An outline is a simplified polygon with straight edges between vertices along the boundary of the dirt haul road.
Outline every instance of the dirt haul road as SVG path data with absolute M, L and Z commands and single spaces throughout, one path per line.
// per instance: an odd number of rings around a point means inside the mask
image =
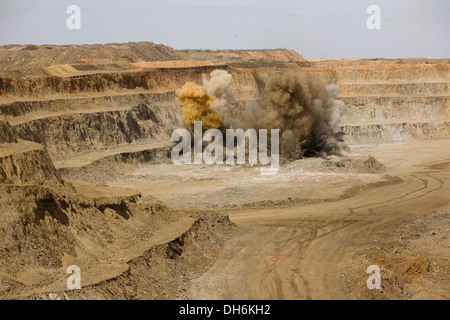
M 395 238 L 398 234 L 389 235 L 390 231 L 409 223 L 414 219 L 447 207 L 447 213 L 450 201 L 450 140 L 434 141 L 364 147 L 358 147 L 360 152 L 368 151 L 388 166 L 388 172 L 402 179 L 396 183 L 373 185 L 357 192 L 355 196 L 340 200 L 296 207 L 229 211 L 230 217 L 239 227 L 233 238 L 228 241 L 214 266 L 192 283 L 190 294 L 193 299 L 350 299 L 359 297 L 366 298 L 441 298 L 448 299 L 450 295 L 448 277 L 433 280 L 430 270 L 432 263 L 427 252 L 426 235 L 414 234 L 415 238 L 423 236 L 416 252 L 410 252 L 397 263 L 394 255 L 386 254 L 379 260 L 361 264 L 357 257 L 381 249 L 383 239 Z M 368 290 L 365 281 L 369 275 L 364 273 L 370 264 L 379 265 L 382 271 L 382 290 Z M 431 251 L 443 246 L 440 257 L 447 269 L 450 253 L 448 238 L 444 236 L 431 242 Z M 424 256 L 430 265 L 422 274 L 416 271 L 414 278 L 400 284 L 402 276 L 413 270 L 418 256 Z M 391 270 L 399 274 L 390 278 Z M 412 268 L 406 266 L 412 260 Z M 405 157 L 406 153 L 414 156 Z M 399 263 L 404 269 L 398 268 Z M 349 274 L 350 268 L 354 274 Z

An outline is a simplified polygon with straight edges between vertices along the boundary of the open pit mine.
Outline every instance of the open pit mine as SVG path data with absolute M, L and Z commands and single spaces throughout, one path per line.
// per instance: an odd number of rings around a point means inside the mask
M 309 59 L 291 50 L 175 50 L 167 46 L 144 42 L 98 45 L 8 45 L 0 47 L 0 299 L 450 299 L 450 59 Z M 260 134 L 266 132 L 269 146 L 273 129 L 279 129 L 279 161 L 275 174 L 260 174 L 268 162 L 238 162 L 239 154 L 245 159 L 252 153 L 250 138 L 240 146 L 226 146 L 225 137 L 231 128 Z M 188 161 L 179 165 L 172 160 L 175 130 L 193 134 L 195 122 L 201 122 L 200 135 L 214 132 L 214 163 Z M 201 138 L 194 146 L 208 149 L 208 143 Z M 226 163 L 225 153 L 236 150 Z M 372 283 L 367 280 L 375 275 L 380 278 Z

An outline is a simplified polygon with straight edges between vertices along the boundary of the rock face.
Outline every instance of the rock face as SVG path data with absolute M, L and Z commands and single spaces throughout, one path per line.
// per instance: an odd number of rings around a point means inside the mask
M 19 185 L 30 184 L 40 184 L 57 183 L 62 184 L 63 182 L 58 172 L 55 168 L 46 150 L 41 145 L 25 141 L 13 144 L 3 144 L 2 148 L 10 150 L 9 154 L 0 156 L 0 183 Z
M 179 103 L 175 98 L 174 91 L 188 81 L 201 82 L 202 76 L 217 68 L 226 70 L 232 74 L 234 79 L 234 92 L 241 108 L 259 98 L 258 82 L 275 71 L 290 70 L 309 74 L 326 82 L 337 83 L 340 87 L 339 98 L 346 103 L 347 111 L 340 120 L 341 130 L 346 133 L 346 140 L 351 143 L 390 142 L 445 137 L 449 135 L 449 60 L 402 59 L 392 60 L 308 60 L 288 50 L 223 51 L 174 50 L 170 48 L 147 43 L 95 46 L 72 46 L 70 58 L 62 54 L 64 47 L 39 47 L 35 50 L 27 50 L 23 47 L 17 46 L 0 48 L 0 54 L 6 62 L 17 54 L 38 61 L 26 76 L 12 72 L 28 66 L 2 63 L 0 81 L 0 96 L 3 97 L 0 111 L 16 129 L 20 138 L 41 143 L 47 147 L 52 157 L 59 159 L 81 152 L 90 152 L 95 149 L 134 143 L 152 143 L 168 137 L 163 126 L 168 123 L 176 124 L 179 116 Z M 136 112 L 136 107 L 145 104 L 158 121 L 141 119 Z M 44 59 L 42 51 L 56 52 L 52 61 Z M 152 67 L 151 60 L 166 63 L 168 67 Z M 71 66 L 62 68 L 55 74 L 55 68 L 61 65 Z M 189 61 L 198 62 L 190 67 Z M 202 61 L 206 62 L 204 66 L 197 66 Z M 130 54 L 135 51 L 142 52 L 136 55 Z M 129 54 L 120 55 L 125 49 Z M 169 64 L 175 60 L 179 64 Z
M 292 51 L 284 50 L 224 51 L 176 50 L 166 46 L 149 43 L 70 46 L 0 46 L 0 267 L 9 277 L 0 276 L 0 298 L 23 297 L 24 289 L 32 297 L 42 298 L 45 292 L 59 292 L 61 297 L 69 297 L 64 291 L 62 268 L 73 263 L 90 270 L 87 276 L 87 289 L 74 298 L 182 298 L 183 278 L 167 280 L 166 271 L 148 263 L 153 257 L 175 273 L 184 272 L 192 276 L 201 273 L 218 251 L 223 240 L 234 227 L 227 217 L 214 213 L 190 212 L 169 208 L 152 198 L 144 198 L 137 192 L 120 190 L 62 179 L 61 172 L 66 178 L 83 174 L 83 166 L 92 163 L 104 174 L 117 162 L 149 162 L 166 157 L 172 129 L 181 126 L 180 102 L 176 100 L 175 91 L 188 81 L 201 83 L 203 75 L 219 68 L 233 74 L 236 108 L 245 108 L 259 98 L 259 82 L 275 71 L 291 70 L 309 74 L 326 82 L 339 84 L 341 90 L 338 98 L 345 102 L 347 110 L 339 123 L 347 141 L 354 144 L 377 143 L 450 137 L 450 60 L 399 59 L 395 60 L 309 60 Z M 202 250 L 211 254 L 200 263 L 192 257 Z M 138 295 L 134 296 L 122 287 L 129 284 Z M 168 291 L 161 290 L 157 281 L 165 281 Z M 89 269 L 93 260 L 100 269 Z M 145 63 L 164 60 L 164 64 Z M 124 257 L 125 261 L 113 260 L 118 256 Z
M 15 134 L 9 123 L 1 116 L 0 117 L 0 143 L 16 143 L 17 141 Z
M 3 272 L 0 278 L 0 298 L 49 298 L 46 292 L 62 292 L 66 289 L 60 270 L 70 264 L 79 265 L 86 277 L 86 290 L 70 298 L 134 298 L 155 299 L 179 297 L 186 280 L 174 277 L 163 290 L 158 284 L 171 278 L 165 277 L 165 272 L 157 268 L 148 269 L 148 263 L 142 263 L 142 259 L 157 259 L 160 265 L 172 264 L 173 273 L 189 272 L 198 275 L 206 269 L 218 251 L 225 237 L 234 227 L 226 215 L 197 212 L 190 213 L 170 208 L 151 197 L 143 198 L 137 191 L 110 188 L 87 183 L 69 182 L 63 180 L 43 145 L 17 138 L 15 131 L 3 118 L 0 122 L 0 266 Z M 144 105 L 138 105 L 135 109 L 135 115 L 142 120 L 156 121 L 152 112 Z M 130 294 L 115 282 L 128 282 L 132 280 L 138 293 Z M 195 258 L 200 252 L 209 251 L 208 257 L 200 262 Z M 141 277 L 130 277 L 130 269 L 143 273 Z M 148 290 L 149 286 L 154 286 L 160 290 Z M 186 251 L 189 258 L 180 255 Z M 141 130 L 136 123 L 134 130 Z M 22 283 L 24 277 L 30 280 Z M 99 285 L 102 280 L 108 281 Z M 125 256 L 119 252 L 127 252 Z
M 44 147 L 42 145 L 28 141 L 17 139 L 15 131 L 4 118 L 0 118 L 0 184 L 24 185 L 29 184 L 52 184 L 50 183 L 62 184 L 63 180 L 58 172 Z
M 72 115 L 64 115 L 38 119 L 20 124 L 16 126 L 16 132 L 23 139 L 35 141 L 47 147 L 55 159 L 66 158 L 69 154 L 73 154 L 126 144 L 139 142 L 153 139 L 155 142 L 159 140 L 157 135 L 161 133 L 162 122 L 161 118 L 167 115 L 167 111 L 160 107 L 155 107 L 151 109 L 145 104 L 141 103 L 128 110 L 122 110 L 84 113 Z M 52 127 L 52 131 L 47 129 Z
M 143 277 L 132 278 L 141 298 L 178 298 L 186 281 L 180 277 L 168 282 L 165 290 L 149 290 L 148 286 L 158 287 L 158 283 L 167 279 L 163 270 L 148 270 L 148 263 L 142 264 L 142 259 L 158 259 L 160 265 L 172 264 L 175 273 L 188 272 L 194 275 L 204 271 L 217 253 L 224 238 L 234 227 L 226 215 L 198 212 L 190 213 L 168 207 L 152 197 L 143 197 L 135 191 L 64 180 L 54 164 L 54 160 L 69 161 L 79 154 L 87 154 L 88 162 L 96 159 L 100 163 L 123 161 L 152 161 L 167 150 L 155 143 L 167 137 L 165 127 L 178 121 L 173 92 L 158 92 L 159 80 L 145 73 L 94 75 L 87 78 L 59 78 L 48 74 L 46 62 L 48 57 L 41 56 L 31 69 L 15 64 L 18 70 L 8 69 L 2 64 L 0 76 L 0 219 L 0 298 L 49 298 L 48 292 L 65 292 L 65 268 L 72 263 L 81 267 L 88 290 L 75 298 L 112 298 L 117 297 L 134 298 L 121 286 L 117 286 L 114 279 L 129 283 L 130 269 L 143 271 Z M 178 55 L 167 47 L 139 45 L 142 51 L 137 55 L 147 60 L 178 59 Z M 53 50 L 40 47 L 35 50 L 25 49 L 18 56 L 39 55 L 42 50 Z M 11 56 L 6 61 L 17 61 L 17 47 L 7 47 Z M 209 252 L 208 257 L 200 262 L 195 257 L 201 252 Z M 101 153 L 92 159 L 92 154 L 100 150 L 107 151 L 105 156 Z M 54 47 L 63 56 L 68 48 Z M 197 78 L 201 77 L 200 70 L 193 70 Z M 25 74 L 33 76 L 28 79 L 22 78 Z M 155 91 L 138 92 L 145 88 Z M 89 58 L 77 63 L 89 63 Z M 109 280 L 102 285 L 97 284 L 103 280 Z M 175 70 L 173 77 L 182 72 Z M 79 66 L 75 70 L 87 69 Z M 78 98 L 75 93 L 85 95 Z

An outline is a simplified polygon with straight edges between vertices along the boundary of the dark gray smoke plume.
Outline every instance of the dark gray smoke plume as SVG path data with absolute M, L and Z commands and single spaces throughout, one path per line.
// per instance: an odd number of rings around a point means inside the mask
M 250 105 L 241 113 L 240 120 L 243 127 L 251 128 L 280 129 L 281 135 L 280 147 L 283 155 L 292 160 L 307 156 L 340 155 L 343 144 L 341 140 L 342 134 L 337 132 L 337 124 L 345 108 L 344 102 L 336 99 L 339 89 L 338 85 L 332 84 L 325 85 L 321 80 L 311 79 L 304 74 L 289 72 L 270 75 L 266 81 L 260 83 L 262 98 L 257 104 Z

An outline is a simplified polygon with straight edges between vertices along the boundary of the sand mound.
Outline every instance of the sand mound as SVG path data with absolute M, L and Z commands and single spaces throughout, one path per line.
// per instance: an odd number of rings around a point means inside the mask
M 328 160 L 323 163 L 326 171 L 328 169 L 333 171 L 336 170 L 342 170 L 354 172 L 359 173 L 377 173 L 385 171 L 386 167 L 371 155 L 366 158 L 356 157 L 346 157 L 332 160 Z
M 105 298 L 132 298 L 138 295 L 148 298 L 161 298 L 179 296 L 187 277 L 201 273 L 209 265 L 225 236 L 233 227 L 227 216 L 215 213 L 188 212 L 171 208 L 152 197 L 143 198 L 139 192 L 87 183 L 63 181 L 44 147 L 36 143 L 17 139 L 9 123 L 1 118 L 0 125 L 0 229 L 2 235 L 0 242 L 0 298 L 16 298 L 43 297 L 41 293 L 65 290 L 65 268 L 69 265 L 77 265 L 82 269 L 85 287 L 91 285 L 96 293 L 92 298 L 98 298 L 99 294 Z M 130 295 L 120 284 L 120 290 L 116 285 L 117 281 L 127 282 L 141 282 Z M 133 271 L 133 278 L 125 267 L 124 260 L 134 270 L 139 270 L 140 275 Z M 166 266 L 162 268 L 150 266 L 148 262 L 142 264 L 142 259 Z M 209 252 L 205 259 L 197 259 L 201 252 Z M 170 277 L 166 275 L 170 264 L 173 273 Z M 167 281 L 167 287 L 161 287 L 159 282 Z M 101 285 L 96 285 L 103 280 L 109 280 Z
M 447 208 L 407 223 L 387 234 L 374 244 L 373 249 L 363 252 L 356 253 L 352 262 L 348 267 L 346 273 L 346 283 L 357 299 L 443 299 L 448 298 L 448 288 L 450 284 L 450 273 L 448 266 L 450 259 L 449 249 L 450 243 L 450 230 L 446 225 L 450 218 L 450 214 Z M 381 290 L 353 290 L 357 288 L 364 288 L 367 277 L 365 270 L 370 265 L 379 265 L 381 270 Z

